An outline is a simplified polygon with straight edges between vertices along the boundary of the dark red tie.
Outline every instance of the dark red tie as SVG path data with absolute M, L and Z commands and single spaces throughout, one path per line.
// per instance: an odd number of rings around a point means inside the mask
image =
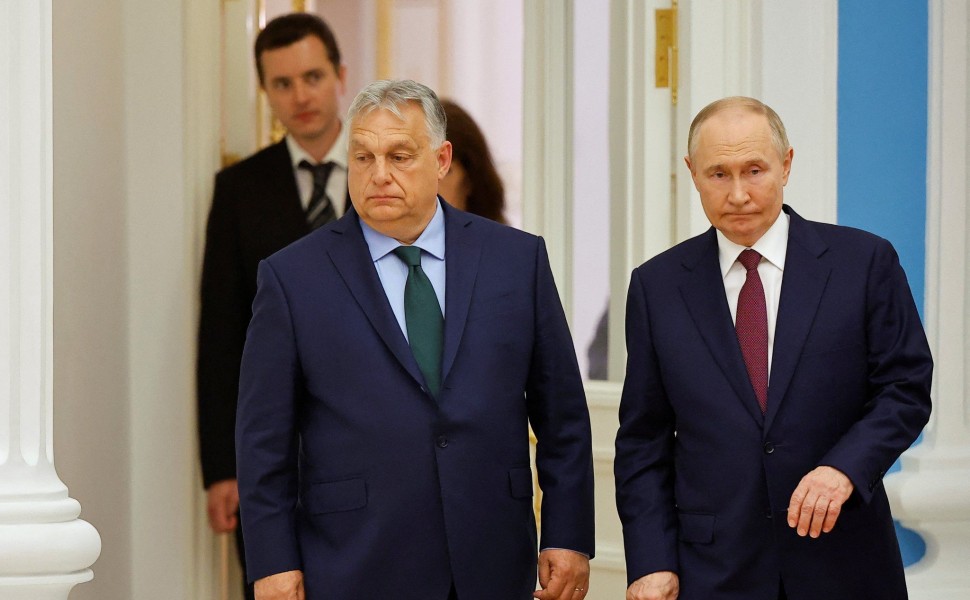
M 737 259 L 746 270 L 746 279 L 739 294 L 736 317 L 736 332 L 748 374 L 762 413 L 766 412 L 767 404 L 768 376 L 768 336 L 766 302 L 763 286 L 757 268 L 762 255 L 752 249 L 745 249 Z

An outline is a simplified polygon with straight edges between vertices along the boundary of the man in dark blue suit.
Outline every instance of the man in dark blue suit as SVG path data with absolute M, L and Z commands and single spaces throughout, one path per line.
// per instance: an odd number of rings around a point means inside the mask
M 593 490 L 590 421 L 572 344 L 542 239 L 447 207 L 435 193 L 452 160 L 443 111 L 433 91 L 410 81 L 372 83 L 357 96 L 349 112 L 349 187 L 354 210 L 263 261 L 243 358 L 237 426 L 238 475 L 249 577 L 256 581 L 257 600 L 390 598 L 483 600 L 532 598 L 537 574 L 544 599 L 581 600 L 586 595 L 593 545 Z M 533 511 L 528 425 L 537 436 L 536 463 L 543 496 L 539 553 Z
M 768 106 L 751 98 L 727 98 L 709 105 L 698 114 L 690 128 L 687 163 L 712 229 L 651 259 L 632 273 L 627 312 L 628 365 L 621 403 L 615 467 L 618 507 L 623 525 L 630 600 L 810 600 L 894 600 L 907 598 L 902 562 L 881 477 L 916 438 L 929 417 L 932 361 L 914 301 L 894 250 L 887 241 L 859 230 L 806 221 L 782 203 L 793 157 L 781 119 Z

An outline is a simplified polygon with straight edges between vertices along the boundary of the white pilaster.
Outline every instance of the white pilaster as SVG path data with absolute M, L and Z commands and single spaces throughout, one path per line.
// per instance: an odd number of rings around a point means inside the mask
M 74 585 L 92 579 L 90 567 L 100 554 L 100 536 L 90 524 L 78 519 L 80 507 L 57 476 L 53 463 L 52 324 L 52 222 L 51 0 L 32 2 L 0 0 L 0 125 L 0 316 L 0 597 L 10 600 L 65 600 Z
M 902 471 L 885 479 L 895 515 L 906 527 L 916 530 L 927 542 L 927 556 L 906 571 L 912 600 L 954 600 L 966 598 L 970 587 L 970 472 L 970 348 L 965 341 L 970 338 L 970 215 L 966 207 L 970 194 L 968 167 L 970 136 L 970 95 L 967 90 L 970 53 L 968 38 L 970 11 L 962 0 L 934 0 L 930 2 L 929 122 L 927 173 L 927 253 L 926 310 L 927 330 L 935 361 L 934 412 L 923 442 L 902 458 Z
M 551 266 L 567 315 L 571 314 L 572 278 L 572 140 L 572 96 L 573 92 L 572 3 L 559 0 L 535 0 L 524 3 L 525 32 L 523 114 L 534 116 L 523 122 L 523 229 L 546 238 Z

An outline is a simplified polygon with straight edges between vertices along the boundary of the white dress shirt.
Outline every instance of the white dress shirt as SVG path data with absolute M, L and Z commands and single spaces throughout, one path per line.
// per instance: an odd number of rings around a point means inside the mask
M 337 138 L 327 154 L 321 162 L 331 162 L 335 164 L 329 176 L 327 183 L 327 195 L 335 211 L 337 219 L 344 215 L 347 196 L 347 155 L 348 133 L 346 125 L 341 122 L 341 129 Z M 309 170 L 299 168 L 300 161 L 305 160 L 311 164 L 318 163 L 288 134 L 285 138 L 291 159 L 302 205 L 305 211 L 308 208 L 313 189 L 313 174 Z
M 782 212 L 770 228 L 751 248 L 763 256 L 757 269 L 764 289 L 767 313 L 768 345 L 768 366 L 769 376 L 772 362 L 774 337 L 787 249 L 790 216 Z M 732 321 L 736 320 L 738 300 L 741 289 L 746 279 L 746 269 L 737 261 L 738 255 L 747 248 L 731 241 L 721 232 L 717 231 L 720 267 Z

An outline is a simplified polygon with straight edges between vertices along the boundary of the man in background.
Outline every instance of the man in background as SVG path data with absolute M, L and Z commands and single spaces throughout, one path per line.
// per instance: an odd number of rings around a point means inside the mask
M 288 131 L 285 139 L 218 173 L 207 228 L 202 277 L 197 376 L 200 451 L 204 486 L 207 491 L 209 524 L 216 533 L 235 532 L 244 570 L 243 538 L 239 527 L 234 435 L 240 361 L 256 289 L 257 262 L 344 213 L 346 201 L 346 132 L 339 117 L 339 101 L 345 90 L 346 72 L 333 31 L 318 16 L 297 12 L 273 19 L 256 38 L 254 53 L 259 80 L 274 115 Z M 246 597 L 253 598 L 250 585 Z
M 592 451 L 589 415 L 572 342 L 542 239 L 451 207 L 436 194 L 452 160 L 452 146 L 445 138 L 445 114 L 433 90 L 412 81 L 378 81 L 364 89 L 349 108 L 349 177 L 353 211 L 263 261 L 242 363 L 237 438 L 241 516 L 248 541 L 247 557 L 258 600 L 394 598 L 437 600 L 583 600 L 588 589 L 589 558 L 594 552 Z M 542 496 L 541 541 L 536 538 L 528 432 L 530 423 L 537 439 L 535 460 Z
M 929 420 L 932 360 L 916 306 L 892 244 L 861 230 L 807 221 L 782 202 L 794 155 L 781 120 L 773 110 L 754 98 L 733 97 L 714 102 L 699 113 L 690 128 L 686 161 L 712 229 L 651 259 L 633 272 L 628 298 L 626 327 L 628 362 L 621 402 L 615 464 L 617 503 L 623 526 L 630 600 L 805 600 L 904 600 L 907 596 L 902 563 L 882 477 Z

